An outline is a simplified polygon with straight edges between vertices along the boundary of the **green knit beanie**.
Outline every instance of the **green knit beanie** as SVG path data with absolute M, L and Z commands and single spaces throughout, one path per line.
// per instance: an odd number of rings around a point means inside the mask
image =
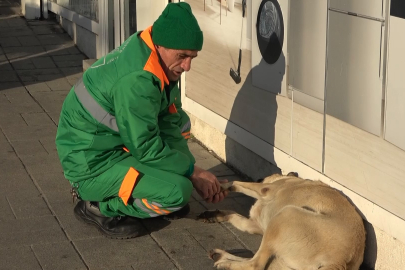
M 184 50 L 195 50 L 199 51 L 202 49 L 203 41 L 203 34 L 194 15 L 189 4 L 184 2 L 177 3 L 169 3 L 159 17 L 154 23 L 152 27 L 152 40 L 154 44 L 162 46 L 166 48 Z

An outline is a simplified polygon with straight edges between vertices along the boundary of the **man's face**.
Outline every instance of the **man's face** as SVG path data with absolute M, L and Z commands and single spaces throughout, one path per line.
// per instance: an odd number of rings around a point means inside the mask
M 161 46 L 156 45 L 156 48 L 161 58 L 162 62 L 162 66 L 169 81 L 178 81 L 181 75 L 184 71 L 189 71 L 191 67 L 191 60 L 197 56 L 198 51 L 190 50 L 178 50 L 165 48 Z

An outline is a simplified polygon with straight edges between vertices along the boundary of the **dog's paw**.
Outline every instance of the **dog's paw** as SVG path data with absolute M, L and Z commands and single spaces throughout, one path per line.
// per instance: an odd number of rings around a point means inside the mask
M 209 251 L 209 256 L 214 262 L 218 262 L 223 256 L 223 251 L 219 249 L 214 249 Z
M 219 210 L 209 210 L 200 214 L 196 219 L 205 223 L 216 223 L 221 221 L 221 217 L 223 217 L 223 215 L 221 211 Z
M 225 182 L 227 183 L 222 183 L 220 184 L 221 188 L 221 191 L 234 191 L 233 184 L 233 182 Z
M 292 176 L 299 177 L 299 176 L 297 172 L 290 172 L 286 175 L 288 176 Z

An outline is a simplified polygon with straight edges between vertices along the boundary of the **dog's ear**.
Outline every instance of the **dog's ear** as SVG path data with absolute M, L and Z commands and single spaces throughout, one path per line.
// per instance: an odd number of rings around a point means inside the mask
M 299 177 L 297 172 L 290 172 L 286 175 L 288 176 L 292 176 Z

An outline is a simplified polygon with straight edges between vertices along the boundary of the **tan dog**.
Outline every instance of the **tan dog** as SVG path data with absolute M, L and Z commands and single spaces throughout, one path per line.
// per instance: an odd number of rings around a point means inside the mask
M 198 218 L 206 222 L 220 222 L 227 221 L 240 230 L 255 234 L 262 234 L 263 238 L 259 249 L 252 259 L 248 259 L 235 256 L 222 250 L 216 249 L 210 252 L 211 258 L 215 260 L 215 268 L 220 269 L 275 269 L 279 270 L 286 269 L 304 270 L 321 269 L 339 269 L 358 270 L 362 262 L 365 245 L 365 230 L 362 219 L 352 204 L 338 191 L 319 181 L 304 180 L 294 173 L 290 173 L 286 176 L 276 174 L 266 178 L 260 183 L 238 182 L 238 181 L 222 184 L 222 189 L 236 192 L 240 192 L 257 199 L 250 211 L 250 219 L 246 218 L 232 211 L 219 210 L 203 212 Z

